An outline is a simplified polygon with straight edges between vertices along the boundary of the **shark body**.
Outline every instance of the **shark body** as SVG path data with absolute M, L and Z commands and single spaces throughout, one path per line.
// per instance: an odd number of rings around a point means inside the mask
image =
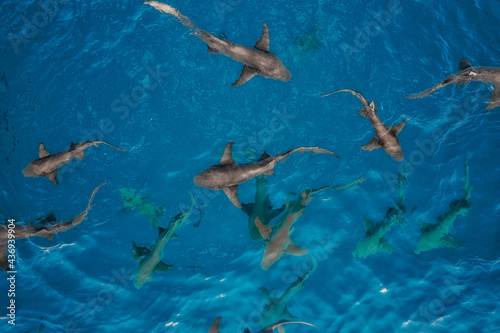
M 289 321 L 283 320 L 281 321 L 273 324 L 257 332 L 260 333 L 269 333 L 274 331 L 277 327 L 280 332 L 284 332 L 284 328 L 281 326 L 288 324 L 300 324 L 309 326 L 313 327 L 317 327 L 314 325 L 309 323 L 297 321 Z M 223 317 L 218 317 L 213 323 L 210 328 L 208 333 L 220 333 L 219 328 L 220 321 Z M 247 328 L 242 332 L 245 333 L 251 333 L 251 331 Z
M 433 224 L 425 223 L 422 222 L 422 233 L 419 238 L 415 253 L 419 254 L 419 253 L 441 247 L 448 247 L 459 248 L 460 244 L 456 241 L 454 237 L 449 234 L 455 220 L 459 216 L 465 216 L 471 208 L 473 204 L 469 201 L 473 187 L 469 183 L 469 173 L 468 160 L 465 165 L 465 174 L 463 178 L 465 182 L 464 191 L 464 195 L 462 198 L 453 200 L 450 204 L 449 210 L 443 215 L 439 217 L 437 223 Z
M 96 141 L 87 141 L 77 144 L 71 143 L 71 147 L 65 151 L 51 155 L 45 148 L 43 143 L 40 143 L 39 148 L 39 159 L 32 162 L 22 171 L 25 177 L 48 177 L 51 182 L 57 185 L 58 184 L 57 175 L 57 170 L 58 168 L 76 158 L 82 160 L 84 157 L 84 150 L 91 146 L 98 146 L 98 144 L 105 144 L 123 152 L 125 150 L 112 145 L 104 141 L 98 140 Z
M 90 210 L 93 199 L 99 189 L 104 183 L 95 188 L 90 198 L 86 209 L 75 218 L 69 221 L 61 222 L 55 222 L 55 218 L 52 212 L 40 219 L 35 224 L 17 225 L 15 227 L 15 240 L 17 241 L 20 239 L 34 237 L 42 237 L 53 241 L 53 236 L 58 233 L 68 230 L 78 225 L 85 220 Z M 7 259 L 8 257 L 7 252 L 9 237 L 8 227 L 3 224 L 0 227 L 0 265 L 5 271 L 9 270 Z
M 323 97 L 340 92 L 347 92 L 357 97 L 363 104 L 364 108 L 357 113 L 370 120 L 371 125 L 375 131 L 375 136 L 368 144 L 361 146 L 361 149 L 371 151 L 375 149 L 381 148 L 397 161 L 401 161 L 404 157 L 400 142 L 397 136 L 406 124 L 405 120 L 398 124 L 390 127 L 386 126 L 380 119 L 378 115 L 376 105 L 374 101 L 370 103 L 358 92 L 348 89 L 342 89 L 319 96 Z
M 383 221 L 381 221 L 375 224 L 365 217 L 365 224 L 366 234 L 364 240 L 358 240 L 356 247 L 352 254 L 361 258 L 365 258 L 371 255 L 381 252 L 391 253 L 396 251 L 383 236 L 396 224 L 405 225 L 406 223 L 403 218 L 406 213 L 406 209 L 405 202 L 406 196 L 403 190 L 402 185 L 407 183 L 406 175 L 400 174 L 395 184 L 399 191 L 399 200 L 394 207 L 390 207 L 387 211 Z
M 317 264 L 317 260 L 313 257 L 311 257 L 313 266 L 301 277 L 298 277 L 296 281 L 286 289 L 282 296 L 279 298 L 272 297 L 267 289 L 263 287 L 261 289 L 264 294 L 267 298 L 269 302 L 264 308 L 260 320 L 260 324 L 263 326 L 271 325 L 282 319 L 295 320 L 298 318 L 294 316 L 288 311 L 286 306 L 289 300 L 299 291 L 303 288 L 305 282 L 315 271 Z
M 249 47 L 218 38 L 207 32 L 201 30 L 196 26 L 192 22 L 189 18 L 180 13 L 177 9 L 167 4 L 156 1 L 147 1 L 143 3 L 149 5 L 159 11 L 170 15 L 177 18 L 184 25 L 190 28 L 197 37 L 207 44 L 209 53 L 222 54 L 236 61 L 245 64 L 239 78 L 232 86 L 234 87 L 242 85 L 247 82 L 256 75 L 288 82 L 291 78 L 291 74 L 278 57 L 269 51 L 270 42 L 269 35 L 269 31 L 266 23 L 263 24 L 263 32 L 259 40 L 254 47 Z
M 237 208 L 241 209 L 242 206 L 238 198 L 238 185 L 260 175 L 274 175 L 274 168 L 278 162 L 286 160 L 290 155 L 296 152 L 304 153 L 305 152 L 312 152 L 318 154 L 328 154 L 335 155 L 338 159 L 337 155 L 325 149 L 317 147 L 300 147 L 292 149 L 284 153 L 262 159 L 256 162 L 245 164 L 236 164 L 233 159 L 232 154 L 232 148 L 234 141 L 227 144 L 220 163 L 209 168 L 194 177 L 194 181 L 195 185 L 215 190 L 223 190 L 226 195 Z
M 133 242 L 134 252 L 134 259 L 140 261 L 140 263 L 136 271 L 137 275 L 134 280 L 134 284 L 137 289 L 140 289 L 144 284 L 152 279 L 155 272 L 167 272 L 172 265 L 165 265 L 162 261 L 165 246 L 170 239 L 177 237 L 175 234 L 175 230 L 188 220 L 194 205 L 194 199 L 191 193 L 191 198 L 192 202 L 191 207 L 174 217 L 167 228 L 158 227 L 159 234 L 157 239 L 151 250 L 144 247 L 138 247 Z
M 422 98 L 427 96 L 439 89 L 451 84 L 467 84 L 472 81 L 494 84 L 494 88 L 493 92 L 486 108 L 488 110 L 496 108 L 500 106 L 500 67 L 477 67 L 472 65 L 469 61 L 462 59 L 460 63 L 458 73 L 450 76 L 436 85 L 420 93 L 405 96 L 410 99 Z

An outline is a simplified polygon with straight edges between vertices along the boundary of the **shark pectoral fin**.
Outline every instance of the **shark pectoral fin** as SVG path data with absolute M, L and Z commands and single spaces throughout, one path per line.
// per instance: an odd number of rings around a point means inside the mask
M 448 234 L 447 234 L 440 239 L 441 241 L 442 246 L 447 247 L 451 247 L 459 250 L 460 246 L 456 240 L 455 238 Z
M 297 319 L 297 317 L 291 314 L 285 305 L 282 315 L 282 316 L 287 319 L 292 320 Z
M 221 53 L 218 49 L 210 47 L 209 45 L 208 47 L 208 52 L 214 54 L 219 54 Z
M 43 142 L 39 144 L 39 158 L 43 158 L 49 156 L 50 156 L 50 152 L 49 154 L 48 152 L 45 148 Z
M 364 107 L 363 110 L 362 108 L 359 112 L 358 110 L 358 114 L 359 114 L 364 117 L 366 118 L 370 118 L 368 117 L 368 113 Z
M 57 177 L 57 169 L 52 172 L 48 174 L 48 177 L 51 182 L 57 185 L 58 183 L 58 181 L 56 177 Z
M 235 162 L 232 156 L 232 147 L 234 143 L 235 142 L 229 142 L 228 144 L 227 142 L 225 149 L 223 153 L 223 155 L 219 164 L 222 165 L 226 165 L 235 164 Z
M 486 110 L 490 110 L 500 106 L 500 85 L 498 86 L 496 86 L 492 94 L 488 103 L 488 105 L 486 108 Z
M 397 250 L 392 247 L 385 238 L 381 238 L 379 242 L 379 244 L 381 248 L 381 250 L 385 252 L 390 253 L 397 251 Z
M 238 80 L 231 85 L 233 87 L 235 87 L 240 86 L 244 84 L 254 77 L 257 73 L 256 70 L 245 65 L 244 67 L 243 65 L 243 69 Z
M 371 151 L 382 147 L 377 137 L 374 137 L 369 143 L 360 147 L 362 150 L 366 150 Z
M 263 173 L 263 175 L 269 176 L 273 176 L 274 174 L 274 169 L 272 169 L 268 171 Z
M 425 231 L 427 229 L 431 226 L 432 226 L 432 224 L 423 222 L 424 221 L 420 221 L 421 225 L 421 231 Z
M 255 224 L 258 229 L 260 234 L 265 240 L 269 240 L 272 232 L 272 227 L 264 224 L 261 222 L 259 217 L 258 216 L 255 220 Z
M 472 65 L 468 60 L 462 59 L 459 66 L 459 71 L 461 71 L 469 68 L 473 66 Z
M 223 190 L 226 195 L 230 200 L 233 204 L 234 206 L 240 209 L 242 208 L 242 206 L 238 198 L 238 185 L 234 185 L 234 186 L 223 188 Z
M 165 231 L 167 229 L 165 228 L 164 228 L 160 226 L 158 228 L 158 233 L 159 235 Z
M 374 228 L 374 223 L 370 220 L 365 217 L 364 220 L 364 222 L 365 228 L 367 232 L 373 230 Z
M 406 121 L 404 118 L 403 121 L 400 123 L 396 125 L 390 127 L 389 130 L 393 135 L 397 136 L 401 131 L 404 127 L 406 123 Z
M 163 273 L 168 272 L 168 270 L 174 265 L 168 265 L 160 261 L 156 266 L 154 270 L 154 273 Z
M 270 293 L 269 292 L 267 288 L 263 287 L 259 288 L 262 292 L 268 301 L 272 300 L 271 299 Z
M 288 254 L 296 256 L 302 256 L 308 253 L 309 250 L 302 248 L 298 246 L 291 240 L 290 239 L 290 243 L 288 247 L 285 251 L 286 254 Z
M 151 252 L 152 251 L 145 247 L 141 247 L 137 246 L 135 242 L 133 242 L 133 258 L 135 261 L 139 261 L 141 260 Z
M 219 333 L 219 323 L 222 317 L 218 317 L 213 323 L 210 328 L 208 333 Z
M 78 160 L 83 160 L 85 156 L 83 151 L 84 150 L 75 152 L 75 158 L 80 159 Z
M 282 205 L 282 207 L 281 208 L 272 210 L 270 214 L 270 220 L 271 220 L 278 216 L 279 215 L 285 210 L 286 206 L 287 205 Z
M 256 48 L 266 52 L 269 52 L 270 44 L 269 30 L 267 24 L 265 23 L 263 23 L 263 31 L 261 36 L 259 40 L 254 46 Z

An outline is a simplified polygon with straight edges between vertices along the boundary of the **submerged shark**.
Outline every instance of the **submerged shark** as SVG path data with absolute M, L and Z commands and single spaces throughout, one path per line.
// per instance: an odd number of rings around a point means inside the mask
M 365 224 L 366 234 L 364 240 L 358 240 L 356 248 L 352 253 L 353 256 L 357 256 L 361 258 L 365 258 L 371 255 L 381 252 L 391 253 L 396 251 L 383 236 L 395 225 L 407 225 L 403 218 L 406 213 L 405 201 L 406 197 L 402 185 L 404 184 L 408 185 L 406 173 L 402 174 L 400 173 L 396 182 L 396 186 L 399 191 L 399 200 L 394 207 L 390 207 L 387 211 L 384 220 L 375 224 L 365 217 Z
M 465 174 L 463 179 L 465 183 L 464 188 L 464 197 L 453 200 L 450 204 L 450 209 L 444 215 L 439 217 L 436 224 L 421 223 L 422 227 L 422 233 L 419 238 L 415 253 L 419 254 L 421 252 L 441 247 L 451 247 L 459 249 L 460 245 L 449 233 L 455 220 L 460 215 L 465 216 L 473 205 L 469 201 L 473 187 L 469 183 L 469 173 L 468 158 L 465 165 Z
M 266 288 L 262 287 L 261 289 L 264 294 L 267 298 L 269 302 L 264 308 L 260 320 L 260 324 L 264 326 L 269 325 L 278 321 L 283 318 L 291 320 L 297 319 L 297 317 L 293 316 L 288 310 L 286 306 L 289 300 L 299 291 L 303 288 L 305 282 L 314 272 L 316 268 L 317 264 L 317 260 L 311 256 L 312 263 L 313 265 L 302 277 L 298 277 L 296 281 L 286 289 L 286 290 L 280 298 L 271 297 L 270 293 Z
M 166 265 L 161 261 L 164 254 L 164 247 L 170 239 L 177 237 L 175 230 L 188 220 L 194 205 L 194 199 L 192 194 L 190 192 L 191 198 L 191 207 L 180 213 L 172 219 L 169 225 L 166 229 L 158 227 L 159 234 L 157 239 L 151 250 L 144 247 L 138 247 L 133 242 L 134 250 L 134 260 L 140 260 L 140 264 L 136 271 L 137 275 L 134 280 L 134 284 L 137 289 L 140 289 L 144 284 L 152 279 L 155 272 L 167 272 L 172 265 Z
M 431 88 L 417 94 L 412 94 L 406 97 L 410 99 L 422 98 L 428 96 L 435 91 L 451 84 L 467 84 L 472 81 L 476 81 L 493 84 L 494 88 L 493 92 L 486 108 L 486 111 L 500 106 L 500 67 L 474 67 L 469 61 L 462 59 L 460 63 L 458 73 L 450 76 L 440 83 L 439 83 Z
M 239 78 L 236 82 L 232 84 L 232 87 L 243 85 L 256 75 L 260 75 L 266 78 L 276 79 L 287 82 L 291 79 L 291 74 L 278 57 L 269 52 L 270 41 L 268 28 L 266 23 L 263 24 L 263 32 L 259 40 L 253 47 L 249 47 L 218 38 L 207 32 L 201 30 L 193 24 L 191 20 L 169 5 L 156 1 L 147 1 L 142 4 L 149 5 L 161 12 L 172 16 L 180 20 L 182 24 L 190 28 L 197 37 L 207 44 L 208 48 L 208 52 L 227 56 L 236 61 L 245 64 Z
M 53 212 L 44 217 L 39 219 L 36 223 L 23 225 L 15 225 L 15 240 L 17 241 L 20 239 L 34 237 L 43 237 L 53 241 L 53 235 L 63 232 L 76 226 L 85 220 L 90 210 L 93 199 L 99 189 L 104 183 L 95 188 L 91 196 L 86 209 L 75 218 L 69 221 L 63 222 L 55 222 L 55 218 Z M 7 251 L 9 239 L 8 227 L 4 224 L 0 225 L 0 265 L 5 271 L 9 271 Z
M 241 209 L 242 206 L 238 198 L 238 185 L 260 175 L 273 175 L 275 165 L 279 162 L 286 160 L 292 154 L 296 152 L 304 153 L 305 152 L 312 152 L 316 154 L 330 154 L 338 157 L 336 154 L 325 149 L 317 147 L 300 147 L 292 149 L 284 153 L 262 159 L 257 162 L 245 164 L 236 164 L 233 159 L 232 154 L 232 148 L 234 141 L 227 144 L 220 163 L 209 168 L 194 177 L 194 181 L 195 185 L 215 190 L 223 190 L 226 195 L 237 208 Z
M 77 144 L 71 143 L 71 146 L 68 150 L 52 155 L 46 151 L 43 143 L 40 143 L 39 148 L 39 159 L 32 162 L 22 171 L 25 177 L 48 177 L 50 181 L 57 185 L 58 183 L 57 178 L 57 170 L 58 168 L 76 158 L 82 160 L 84 157 L 84 150 L 90 146 L 94 146 L 98 147 L 98 144 L 105 144 L 123 152 L 126 150 L 119 148 L 104 141 L 98 140 L 96 141 L 87 141 Z
M 284 205 L 278 209 L 274 209 L 269 199 L 269 195 L 267 185 L 267 175 L 260 175 L 256 177 L 256 188 L 255 203 L 242 204 L 242 211 L 246 213 L 249 217 L 248 224 L 250 235 L 253 240 L 261 240 L 262 238 L 258 229 L 255 224 L 257 216 L 263 224 L 268 225 L 270 221 L 283 212 L 286 206 Z M 270 156 L 265 153 L 261 158 L 261 160 L 268 158 Z
M 340 92 L 347 92 L 357 97 L 363 104 L 364 108 L 357 113 L 370 120 L 371 125 L 375 131 L 375 136 L 368 144 L 361 146 L 361 149 L 371 151 L 375 149 L 382 148 L 392 157 L 397 161 L 401 161 L 404 157 L 400 142 L 397 136 L 401 131 L 405 125 L 406 121 L 404 120 L 400 123 L 391 127 L 387 127 L 380 119 L 377 112 L 376 106 L 374 100 L 370 103 L 358 92 L 348 89 L 342 89 L 319 96 L 323 97 Z
M 284 328 L 281 326 L 288 324 L 300 324 L 309 326 L 316 327 L 315 325 L 309 323 L 297 321 L 290 321 L 282 320 L 284 321 L 280 321 L 262 329 L 257 333 L 267 333 L 275 331 L 273 330 L 277 328 L 278 328 L 279 332 L 284 332 Z M 219 333 L 219 324 L 222 317 L 218 317 L 213 323 L 210 328 L 208 333 Z M 242 332 L 245 333 L 251 333 L 251 331 L 247 328 Z

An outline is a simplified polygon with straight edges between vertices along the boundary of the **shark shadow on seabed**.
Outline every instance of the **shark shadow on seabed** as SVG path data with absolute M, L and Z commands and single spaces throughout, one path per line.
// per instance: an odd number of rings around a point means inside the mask
M 375 224 L 365 217 L 365 224 L 366 234 L 364 240 L 358 240 L 356 248 L 352 253 L 353 256 L 357 256 L 360 258 L 365 258 L 371 255 L 381 252 L 391 253 L 396 251 L 383 236 L 391 230 L 392 226 L 397 225 L 405 226 L 406 224 L 404 217 L 407 211 L 405 204 L 406 195 L 403 189 L 403 185 L 408 186 L 408 170 L 406 169 L 398 175 L 395 185 L 398 190 L 398 194 L 399 200 L 393 207 L 389 207 L 385 215 L 384 220 Z
M 277 322 L 282 319 L 293 320 L 297 320 L 297 317 L 294 316 L 288 311 L 287 306 L 288 301 L 299 291 L 303 288 L 306 280 L 316 271 L 317 261 L 313 256 L 311 256 L 312 266 L 302 277 L 298 277 L 294 283 L 288 287 L 280 298 L 272 297 L 269 292 L 264 286 L 260 288 L 267 299 L 269 303 L 265 305 L 260 320 L 260 325 L 265 326 L 270 325 Z
M 295 201 L 286 200 L 286 208 L 281 218 L 272 226 L 263 224 L 258 216 L 255 220 L 255 224 L 265 242 L 266 247 L 261 264 L 261 269 L 266 270 L 281 258 L 285 253 L 297 256 L 302 256 L 308 253 L 308 250 L 297 246 L 290 237 L 293 230 L 293 225 L 299 218 L 305 214 L 305 208 L 312 199 L 311 196 L 326 189 L 344 189 L 355 185 L 364 181 L 363 176 L 361 178 L 346 185 L 331 186 L 327 186 L 317 189 L 308 189 L 304 190 L 299 194 L 299 198 Z
M 143 196 L 136 194 L 134 189 L 121 188 L 120 191 L 122 198 L 124 208 L 130 208 L 139 211 L 143 215 L 147 217 L 151 220 L 153 227 L 158 228 L 160 225 L 160 218 L 164 213 L 164 207 L 160 206 L 156 206 L 147 199 L 147 196 Z
M 34 223 L 28 223 L 24 225 L 15 225 L 15 240 L 18 241 L 19 239 L 35 237 L 43 237 L 52 240 L 55 234 L 68 230 L 80 224 L 86 219 L 91 207 L 95 195 L 99 189 L 104 183 L 95 188 L 90 198 L 86 209 L 75 218 L 69 221 L 61 222 L 57 222 L 53 212 L 50 213 L 45 216 L 40 218 Z M 0 265 L 6 272 L 10 270 L 8 259 L 10 255 L 7 254 L 8 245 L 10 240 L 8 227 L 3 223 L 0 227 Z
M 173 266 L 162 262 L 164 254 L 164 249 L 168 241 L 173 238 L 176 238 L 175 230 L 188 220 L 194 205 L 194 197 L 190 191 L 191 201 L 191 207 L 180 213 L 171 220 L 167 228 L 158 227 L 158 236 L 156 242 L 152 245 L 151 249 L 144 247 L 140 247 L 133 243 L 133 251 L 134 249 L 133 259 L 140 262 L 136 272 L 136 276 L 134 279 L 134 284 L 137 289 L 139 289 L 147 282 L 153 279 L 153 273 L 166 272 Z
M 449 206 L 449 210 L 437 219 L 437 223 L 432 224 L 421 222 L 422 233 L 419 237 L 415 253 L 419 254 L 420 252 L 427 251 L 437 248 L 444 247 L 451 247 L 457 249 L 459 249 L 461 245 L 454 237 L 449 234 L 455 220 L 459 216 L 466 216 L 469 211 L 472 207 L 470 200 L 472 188 L 469 182 L 469 167 L 468 163 L 470 155 L 467 158 L 465 165 L 465 173 L 463 178 L 464 184 L 464 195 L 462 198 L 453 200 Z

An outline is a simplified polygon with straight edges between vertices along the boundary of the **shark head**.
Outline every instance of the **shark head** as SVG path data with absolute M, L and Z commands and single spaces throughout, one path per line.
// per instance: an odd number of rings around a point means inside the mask
M 32 163 L 30 163 L 22 172 L 25 177 L 35 177 L 39 175 L 36 171 L 36 168 L 34 164 Z
M 278 57 L 275 57 L 275 62 L 274 60 L 272 69 L 268 72 L 263 75 L 263 76 L 270 77 L 274 79 L 277 79 L 286 82 L 290 81 L 292 75 L 290 72 L 284 65 Z
M 195 176 L 193 180 L 195 185 L 198 186 L 207 188 L 215 190 L 219 190 L 223 188 L 223 186 L 219 186 L 218 184 L 224 180 L 222 179 L 218 179 L 223 176 L 222 174 L 215 172 L 214 173 L 213 167 L 212 167 L 208 169 Z

